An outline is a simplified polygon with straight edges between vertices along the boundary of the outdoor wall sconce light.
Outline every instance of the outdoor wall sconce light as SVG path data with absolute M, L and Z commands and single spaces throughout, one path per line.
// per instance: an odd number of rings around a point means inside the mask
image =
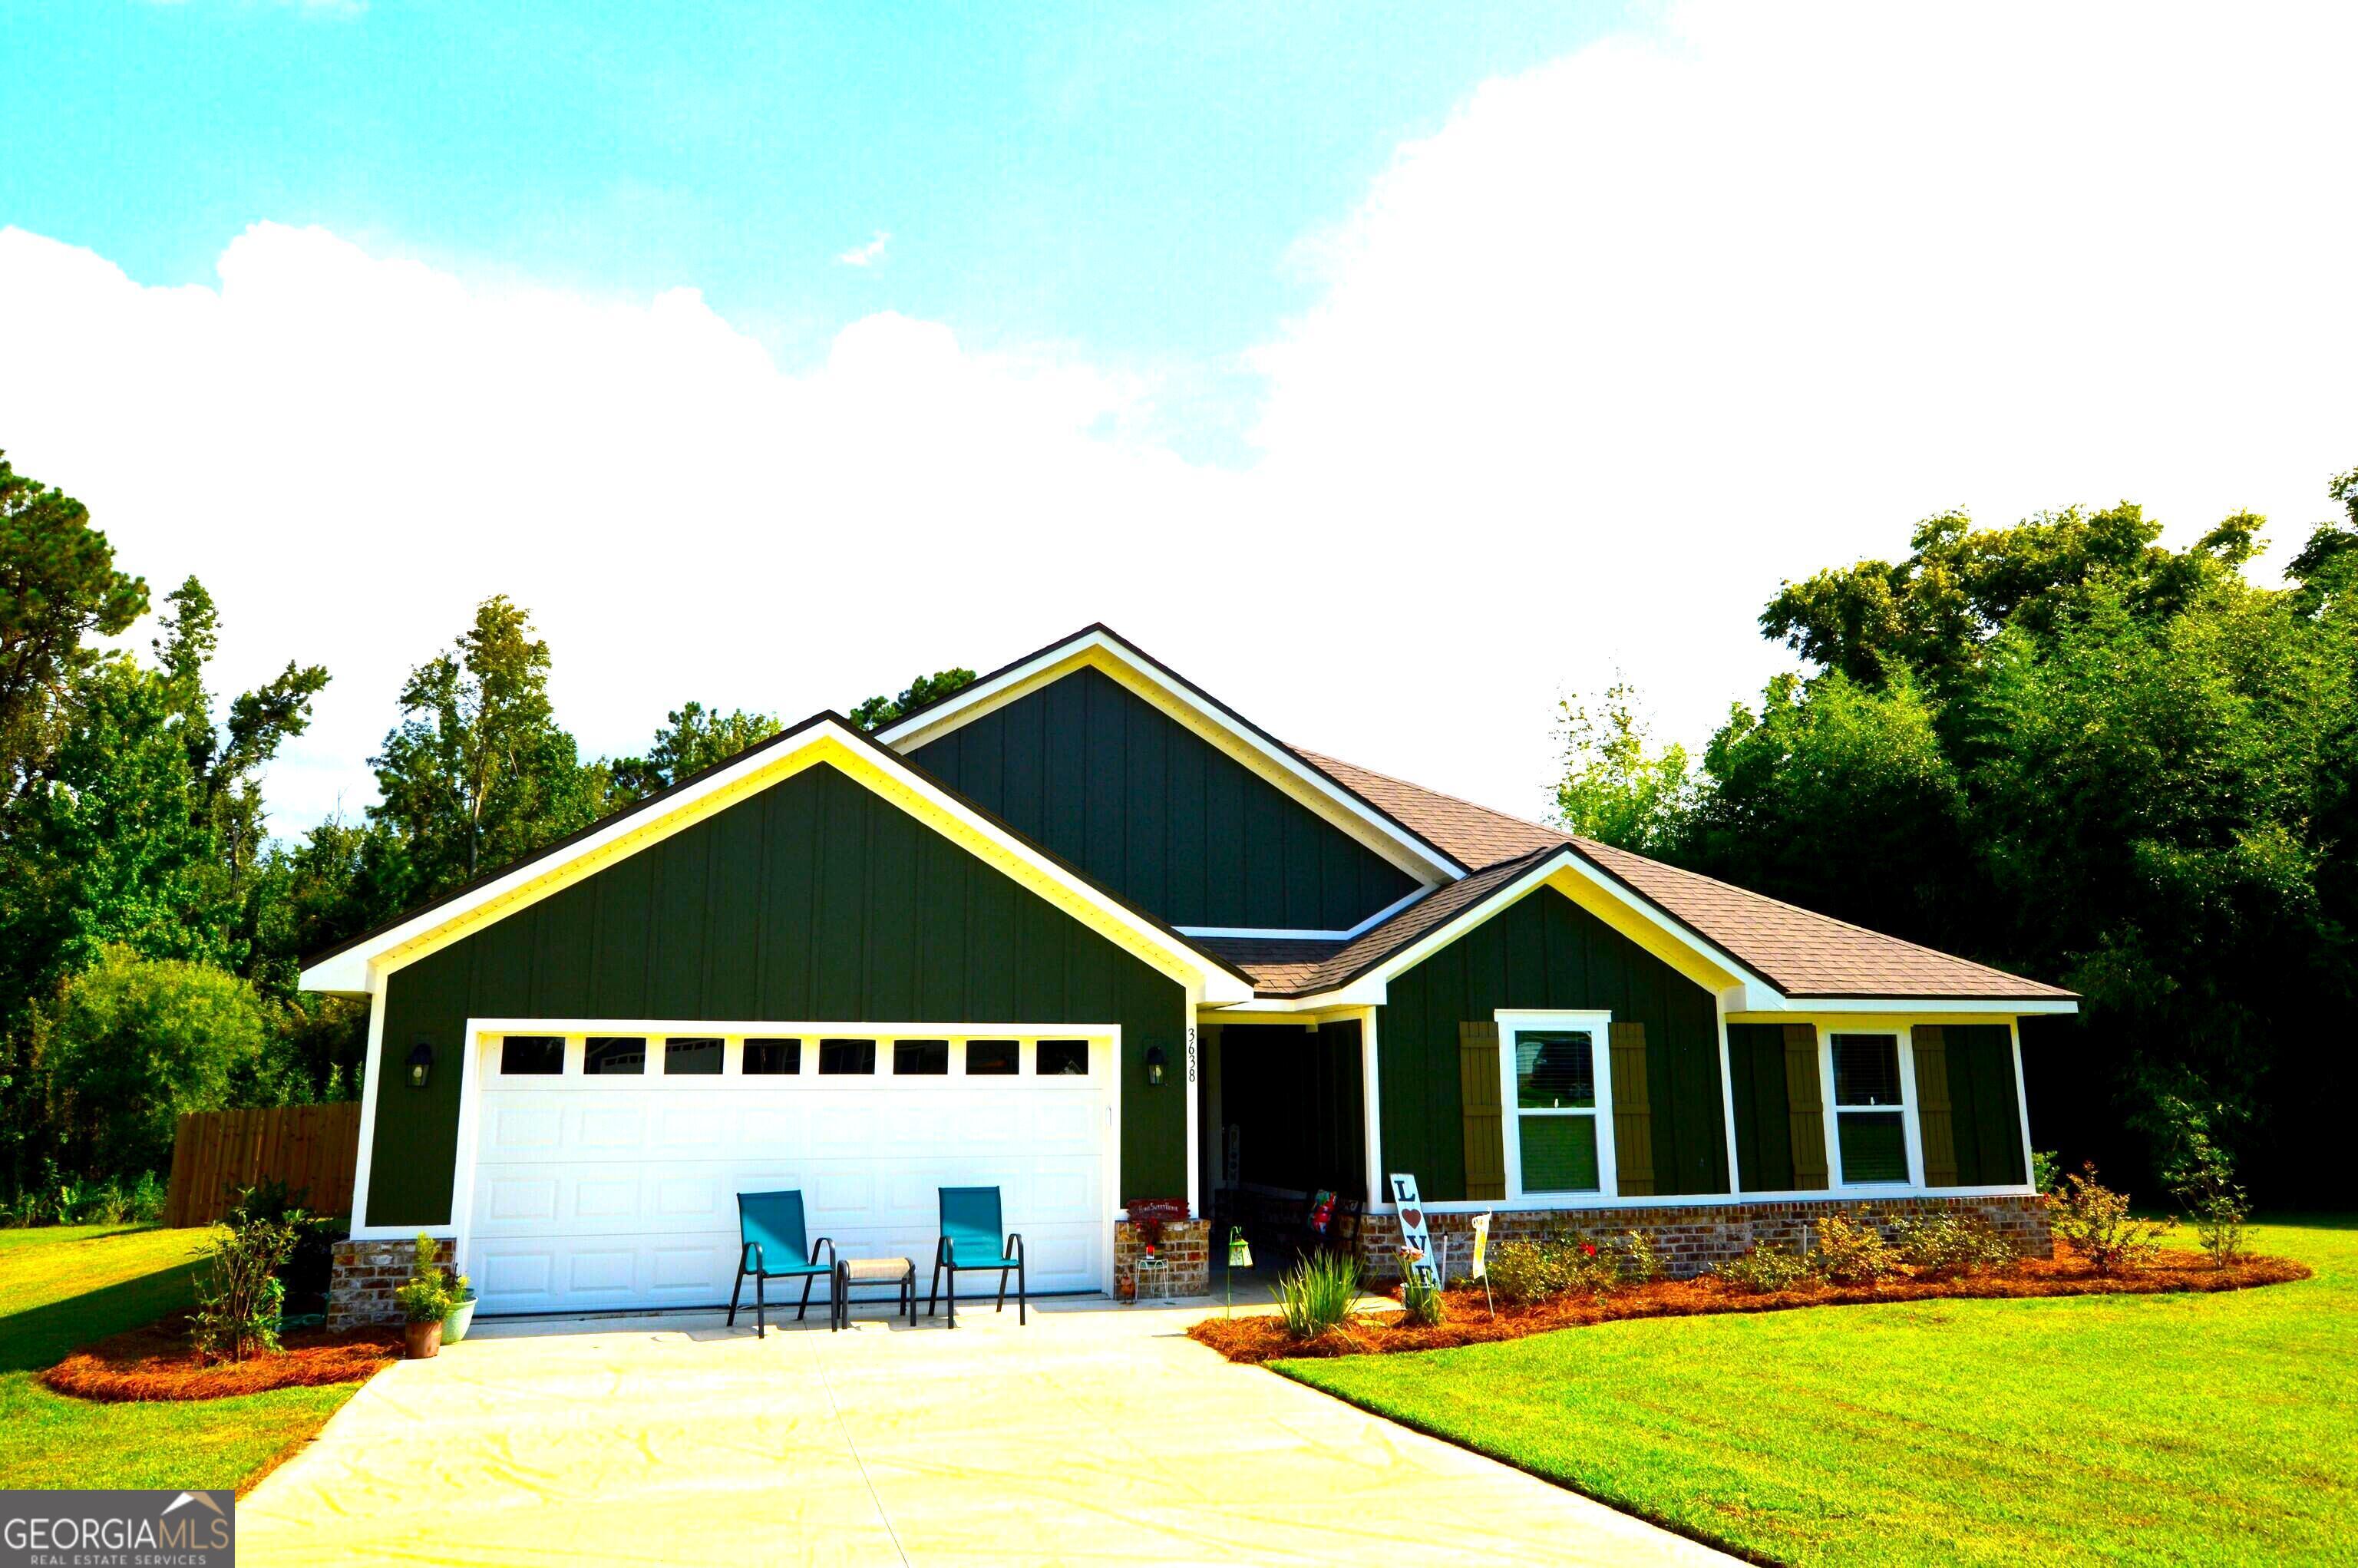
M 422 1089 L 427 1084 L 434 1058 L 433 1047 L 428 1040 L 421 1036 L 417 1038 L 406 1058 L 408 1083 L 413 1089 Z
M 1149 1046 L 1144 1057 L 1148 1086 L 1152 1087 L 1161 1087 L 1164 1080 L 1167 1060 L 1164 1050 L 1159 1044 Z

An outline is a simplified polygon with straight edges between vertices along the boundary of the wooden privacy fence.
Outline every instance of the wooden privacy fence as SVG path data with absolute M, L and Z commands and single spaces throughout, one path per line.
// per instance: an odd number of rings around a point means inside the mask
M 275 1180 L 285 1183 L 303 1207 L 313 1213 L 338 1217 L 349 1212 L 352 1199 L 360 1116 L 357 1102 L 184 1113 L 178 1119 L 164 1223 L 171 1227 L 214 1224 L 228 1212 L 239 1189 Z

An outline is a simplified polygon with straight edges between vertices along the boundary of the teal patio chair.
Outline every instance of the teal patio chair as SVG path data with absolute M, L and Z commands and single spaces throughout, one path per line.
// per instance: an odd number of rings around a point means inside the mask
M 1015 1275 L 1019 1305 L 1019 1325 L 1028 1322 L 1023 1239 L 1019 1234 L 1002 1234 L 1000 1188 L 990 1187 L 946 1187 L 938 1189 L 941 1227 L 927 1315 L 933 1315 L 939 1300 L 944 1271 L 949 1275 L 949 1328 L 956 1326 L 956 1275 L 960 1271 L 999 1271 L 1000 1282 L 996 1310 L 1003 1312 L 1008 1273 Z
M 741 1232 L 741 1258 L 727 1321 L 732 1327 L 744 1280 L 750 1273 L 756 1284 L 757 1336 L 766 1337 L 764 1280 L 802 1276 L 805 1281 L 796 1320 L 803 1321 L 806 1314 L 812 1282 L 823 1278 L 828 1280 L 832 1295 L 836 1259 L 833 1240 L 824 1237 L 806 1246 L 804 1206 L 799 1190 L 738 1195 Z M 818 1260 L 822 1248 L 827 1255 L 825 1264 Z

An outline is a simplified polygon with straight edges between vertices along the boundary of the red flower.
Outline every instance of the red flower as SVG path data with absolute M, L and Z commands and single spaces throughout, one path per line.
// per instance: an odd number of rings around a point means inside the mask
M 1598 1254 L 1598 1248 L 1593 1243 L 1583 1243 L 1580 1249 L 1585 1257 L 1593 1258 Z

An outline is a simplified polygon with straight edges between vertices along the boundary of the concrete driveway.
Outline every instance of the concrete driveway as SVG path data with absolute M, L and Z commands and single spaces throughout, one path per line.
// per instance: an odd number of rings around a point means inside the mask
M 1015 1312 L 964 1311 L 955 1335 L 923 1320 L 914 1332 L 871 1317 L 831 1336 L 815 1307 L 809 1326 L 754 1338 L 746 1314 L 732 1332 L 715 1314 L 487 1325 L 435 1360 L 397 1365 L 365 1388 L 311 1444 L 238 1506 L 242 1563 L 851 1563 L 1412 1562 L 1725 1563 L 1726 1558 L 1502 1465 L 1382 1421 L 1260 1369 L 1231 1366 L 1182 1336 L 1203 1309 L 1129 1308 L 1096 1302 L 1051 1303 L 1019 1330 Z

